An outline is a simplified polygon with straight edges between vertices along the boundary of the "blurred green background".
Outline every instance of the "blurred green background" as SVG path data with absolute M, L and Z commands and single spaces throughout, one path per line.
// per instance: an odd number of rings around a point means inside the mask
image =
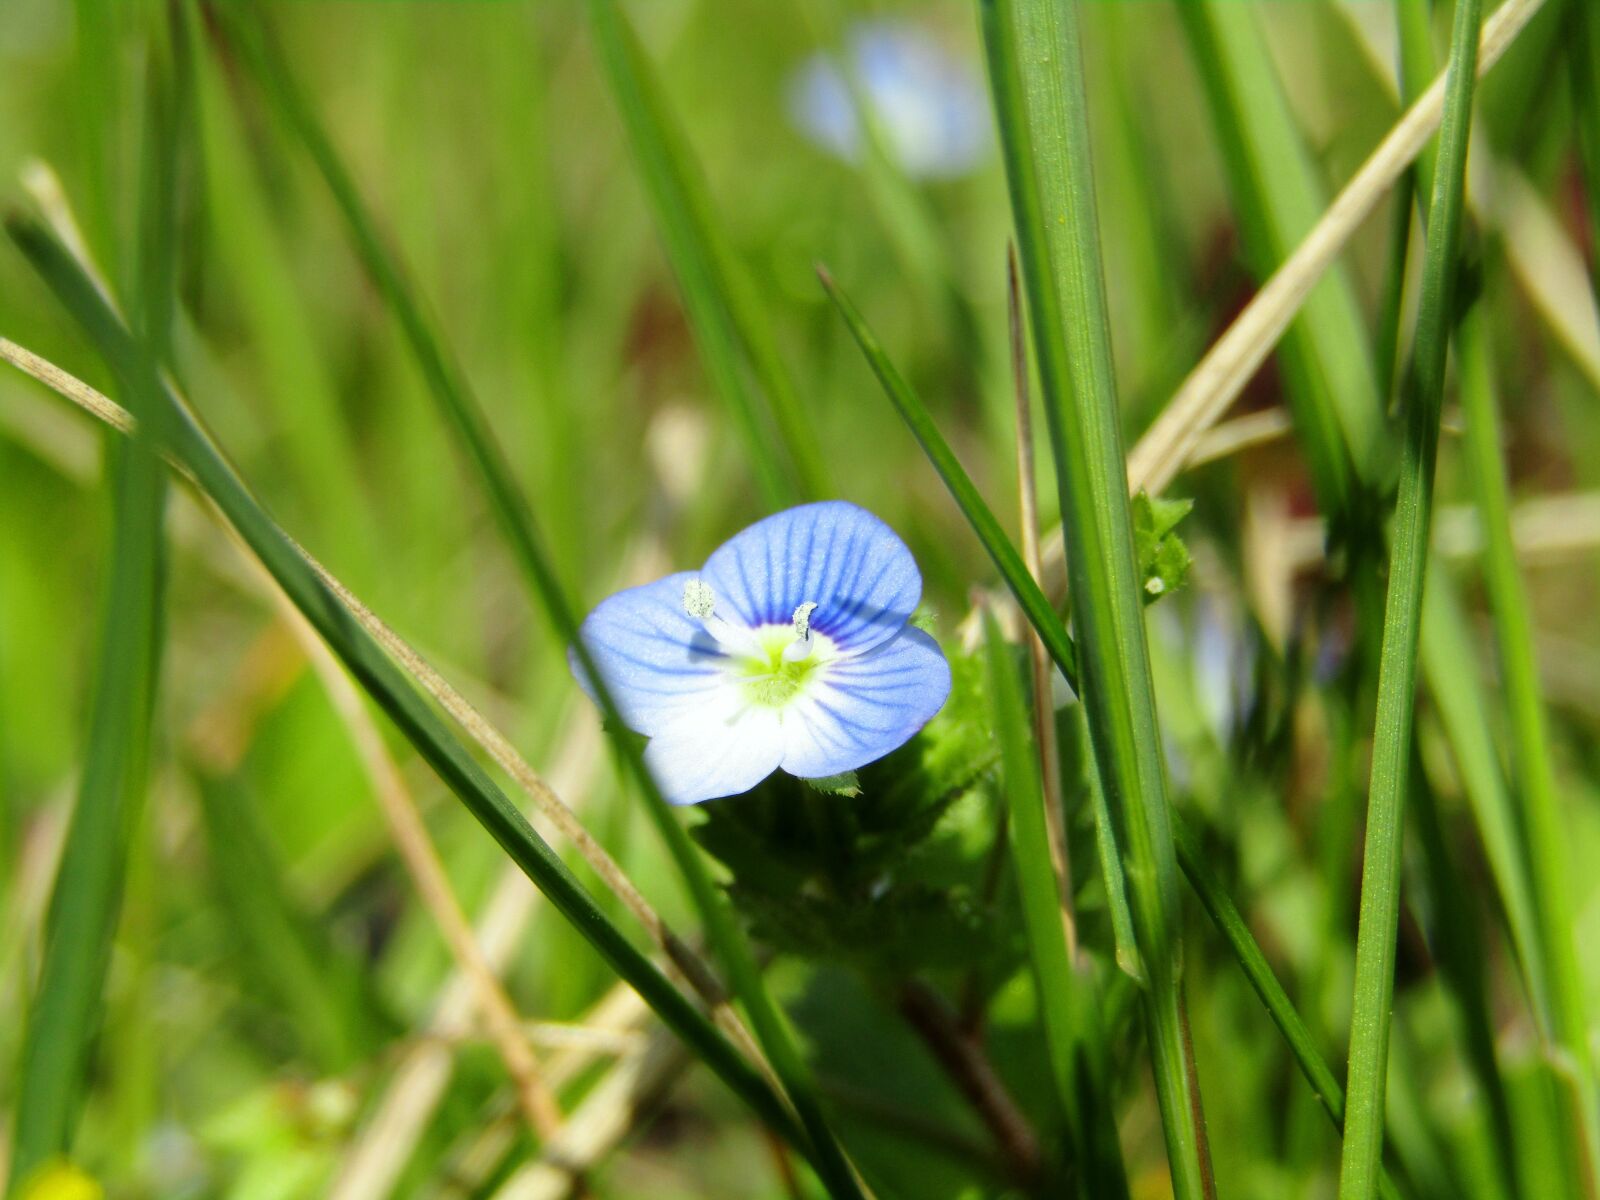
M 126 834 L 127 878 L 75 1162 L 114 1197 L 488 1196 L 533 1154 L 493 1048 L 471 1028 L 433 1026 L 452 957 L 396 854 L 349 722 L 243 557 L 187 495 L 174 495 L 149 794 Z M 538 517 L 567 590 L 586 608 L 623 584 L 689 565 L 769 508 L 737 422 L 706 370 L 582 6 L 567 0 L 303 2 L 259 6 L 316 113 L 476 393 Z M 694 927 L 682 889 L 600 743 L 559 641 L 528 596 L 316 169 L 203 6 L 194 11 L 197 139 L 181 198 L 174 364 L 195 407 L 278 522 L 424 654 L 546 773 L 664 915 Z M 917 553 L 937 631 L 954 648 L 975 589 L 995 586 L 991 564 L 888 404 L 813 273 L 824 262 L 865 312 L 1010 530 L 1017 523 L 1013 403 L 1006 344 L 1007 194 L 993 149 L 949 178 L 917 180 L 887 153 L 842 160 L 796 127 L 789 88 L 796 71 L 864 19 L 922 32 L 986 91 L 972 3 L 649 0 L 624 6 L 703 173 L 714 221 L 748 279 L 834 494 L 883 515 Z M 1190 589 L 1151 611 L 1159 701 L 1176 791 L 1289 992 L 1342 1077 L 1372 693 L 1345 664 L 1361 641 L 1336 553 L 1330 565 L 1302 444 L 1275 436 L 1182 475 L 1168 492 L 1197 502 L 1182 530 L 1197 564 Z M 1090 99 L 1119 384 L 1130 446 L 1201 355 L 1395 120 L 1393 7 L 1378 0 L 1220 3 L 1211 42 L 1162 0 L 1084 4 Z M 1574 925 L 1590 1012 L 1600 1011 L 1600 681 L 1600 337 L 1591 290 L 1593 239 L 1568 59 L 1579 0 L 1550 0 L 1480 91 L 1469 259 L 1493 348 L 1514 500 L 1536 506 L 1520 527 L 1572 867 Z M 110 521 L 100 429 L 9 367 L 0 379 L 0 1109 L 8 1131 L 44 912 L 84 753 L 97 636 L 105 624 Z M 1415 1196 L 1539 1196 L 1555 1148 L 1549 1082 L 1468 798 L 1469 769 L 1425 697 L 1417 745 L 1459 885 L 1444 892 L 1422 848 L 1408 850 L 1389 1132 Z M 160 4 L 8 0 L 0 14 L 0 175 L 8 200 L 31 206 L 46 163 L 110 278 L 130 275 L 147 47 Z M 773 975 L 847 1118 L 851 1147 L 908 1196 L 1000 1195 L 986 1131 L 893 1012 L 847 969 L 779 960 Z M 1338 1143 L 1238 970 L 1192 903 L 1186 971 L 1221 1194 L 1331 1196 Z M 671 1064 L 588 1178 L 595 1196 L 787 1197 L 783 1159 L 707 1073 Z M 547 1062 L 615 980 L 558 915 L 537 904 L 502 953 L 505 985 Z M 1490 764 L 1504 736 L 1454 409 L 1447 405 L 1439 529 L 1469 621 L 1463 670 L 1487 701 Z M 411 752 L 385 734 L 466 912 L 483 914 L 506 873 L 504 856 Z M 110 377 L 22 258 L 0 252 L 0 333 L 105 390 Z M 454 1072 L 410 1141 L 381 1141 L 385 1187 L 345 1191 L 381 1108 L 420 1049 L 442 1046 Z M 1161 1134 L 1136 1032 L 1116 1030 L 1119 1118 L 1136 1196 L 1165 1194 Z M 1390 282 L 1393 214 L 1386 202 L 1341 256 L 1337 285 L 1372 355 Z M 1034 1001 L 1022 976 L 998 987 L 990 1009 L 993 1057 L 1027 1109 L 1049 1113 L 1028 1032 Z M 1494 1178 L 1490 1107 L 1462 1031 L 1477 1018 L 1492 1040 L 1515 1131 L 1515 1185 Z M 1281 412 L 1319 361 L 1305 349 L 1262 370 L 1236 411 Z M 1258 90 L 1229 116 L 1217 37 L 1244 56 Z M 1459 934 L 1483 994 L 1475 1015 L 1437 944 Z M 1246 162 L 1262 104 L 1292 137 Z M 949 833 L 988 844 L 991 810 L 975 802 Z M 568 1088 L 571 1105 L 611 1067 L 610 1049 Z M 1054 491 L 1041 456 L 1043 523 L 1053 525 Z

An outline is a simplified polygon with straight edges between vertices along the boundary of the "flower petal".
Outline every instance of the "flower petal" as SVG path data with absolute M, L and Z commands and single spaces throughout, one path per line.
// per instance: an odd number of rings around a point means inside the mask
M 726 657 L 698 621 L 688 616 L 683 607 L 684 585 L 697 576 L 687 571 L 609 596 L 588 615 L 580 629 L 580 636 L 630 728 L 651 736 L 673 722 L 680 714 L 692 711 L 723 683 Z M 595 700 L 594 689 L 574 652 L 569 650 L 569 664 L 579 684 Z
M 922 630 L 907 626 L 891 640 L 866 653 L 828 664 L 825 676 L 784 711 L 785 752 L 780 766 L 795 776 L 814 778 L 844 773 L 889 754 L 916 734 L 943 706 L 951 687 L 951 670 L 937 642 Z
M 889 639 L 905 625 L 921 597 L 921 576 L 908 548 L 887 524 L 862 508 L 839 500 L 798 506 L 761 520 L 733 537 L 712 553 L 699 577 L 713 589 L 719 605 L 751 627 L 790 623 L 796 608 L 810 601 L 817 605 L 810 617 L 811 628 L 826 635 L 840 655 L 858 654 Z
M 684 714 L 651 739 L 644 752 L 645 761 L 668 803 L 684 805 L 747 792 L 776 770 L 784 751 L 784 735 L 775 708 L 749 704 L 733 684 L 708 697 L 700 710 Z

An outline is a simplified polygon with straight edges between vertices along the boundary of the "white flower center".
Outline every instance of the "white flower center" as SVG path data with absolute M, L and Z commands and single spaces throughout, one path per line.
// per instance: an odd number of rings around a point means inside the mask
M 749 701 L 769 707 L 783 707 L 821 677 L 824 667 L 834 656 L 834 646 L 827 636 L 811 628 L 810 619 L 818 604 L 808 601 L 795 608 L 790 625 L 765 625 L 753 630 L 717 616 L 714 590 L 702 580 L 692 579 L 685 583 L 683 603 L 685 614 L 697 620 L 731 660 L 725 669 L 729 678 L 741 685 Z

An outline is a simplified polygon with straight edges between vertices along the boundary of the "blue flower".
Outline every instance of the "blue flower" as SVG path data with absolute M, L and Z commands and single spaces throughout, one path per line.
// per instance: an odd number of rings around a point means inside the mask
M 905 23 L 874 21 L 855 24 L 848 37 L 848 64 L 885 138 L 888 150 L 913 178 L 942 179 L 968 174 L 990 150 L 990 119 L 984 90 L 975 73 L 920 27 Z M 860 158 L 863 139 L 847 81 L 833 58 L 818 54 L 804 62 L 789 84 L 789 106 L 794 121 L 809 138 L 851 163 Z
M 669 802 L 687 804 L 744 793 L 779 768 L 799 777 L 818 778 L 842 774 L 883 756 L 905 743 L 938 712 L 950 691 L 951 671 L 935 639 L 907 623 L 921 597 L 921 575 L 907 547 L 883 521 L 853 504 L 834 501 L 799 506 L 760 520 L 716 549 L 700 572 L 684 572 L 609 596 L 585 619 L 579 633 L 628 727 L 650 738 L 644 759 Z M 575 676 L 592 698 L 594 691 L 575 654 L 569 655 Z

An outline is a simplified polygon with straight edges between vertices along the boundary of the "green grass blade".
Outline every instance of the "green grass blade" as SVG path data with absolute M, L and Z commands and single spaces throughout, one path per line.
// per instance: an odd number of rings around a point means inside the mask
M 1271 60 L 1254 7 L 1227 0 L 1198 0 L 1177 6 L 1191 42 L 1217 130 L 1245 253 L 1258 280 L 1267 278 L 1284 261 L 1320 218 L 1328 205 Z M 1335 266 L 1312 293 L 1280 345 L 1290 403 L 1324 514 L 1335 519 L 1349 509 L 1359 473 L 1378 469 L 1383 410 L 1361 309 L 1348 275 Z
M 1422 596 L 1432 515 L 1433 485 L 1463 205 L 1465 161 L 1475 79 L 1481 0 L 1462 0 L 1456 11 L 1437 172 L 1433 187 L 1413 369 L 1408 389 L 1405 434 L 1386 604 L 1363 868 L 1347 1083 L 1348 1107 L 1340 1176 L 1340 1200 L 1366 1200 L 1375 1193 L 1381 1146 L 1399 902 L 1403 809 L 1410 758 Z
M 1581 977 L 1570 900 L 1569 834 L 1553 767 L 1529 603 L 1519 571 L 1511 529 L 1508 489 L 1502 457 L 1502 439 L 1487 328 L 1477 307 L 1463 318 L 1460 341 L 1461 400 L 1466 427 L 1465 446 L 1471 482 L 1485 537 L 1484 580 L 1488 592 L 1507 707 L 1514 774 L 1521 799 L 1521 815 L 1547 987 L 1546 1029 L 1567 1067 L 1561 1074 L 1575 1128 L 1572 1132 L 1592 1170 L 1600 1163 L 1600 1120 Z M 1590 1176 L 1589 1192 L 1600 1186 L 1600 1180 Z
M 984 40 L 1056 468 L 1084 699 L 1097 769 L 1119 828 L 1133 914 L 1147 981 L 1142 995 L 1175 1195 L 1181 1200 L 1210 1195 L 1213 1185 L 1192 1052 L 1183 1029 L 1178 873 L 1169 824 L 1167 789 L 1135 560 L 1095 206 L 1077 6 L 1040 0 L 985 0 L 981 7 Z
M 166 487 L 165 470 L 150 432 L 141 432 L 116 448 L 112 473 L 114 519 L 109 587 L 100 637 L 89 734 L 77 799 L 50 900 L 39 979 L 29 1009 L 13 1131 L 8 1193 L 15 1194 L 35 1171 L 70 1153 L 85 1092 L 123 893 L 129 853 L 146 785 L 149 743 L 160 657 L 163 578 L 162 529 Z M 138 355 L 163 355 L 170 331 L 181 109 L 187 99 L 165 48 L 155 39 L 151 54 L 135 271 L 138 321 L 144 338 Z M 150 423 L 150 407 L 130 391 L 129 410 Z
M 1593 1090 L 1593 1075 L 1567 899 L 1565 845 L 1558 831 L 1559 810 L 1543 724 L 1529 614 L 1511 541 L 1507 487 L 1500 459 L 1500 430 L 1486 323 L 1475 305 L 1456 329 L 1462 403 L 1467 422 L 1465 449 L 1474 496 L 1485 528 L 1485 566 L 1508 706 L 1520 815 L 1505 789 L 1485 718 L 1462 710 L 1454 720 L 1476 726 L 1455 739 L 1458 759 L 1488 758 L 1467 781 L 1487 849 L 1497 872 L 1513 938 L 1544 1037 L 1558 1047 L 1571 1072 L 1558 1071 L 1565 1111 L 1575 1136 L 1571 1146 L 1588 1148 L 1565 1163 L 1569 1195 L 1588 1194 L 1600 1186 L 1600 1179 L 1584 1185 L 1585 1165 L 1600 1163 L 1600 1118 Z M 1410 97 L 1434 71 L 1428 6 L 1421 0 L 1405 0 L 1398 7 L 1402 97 Z M 1431 637 L 1452 639 L 1464 656 L 1451 663 L 1442 649 L 1429 659 L 1430 630 L 1422 632 L 1424 669 L 1459 679 L 1474 658 L 1458 612 L 1452 596 L 1430 597 L 1424 610 L 1445 626 Z M 1441 696 L 1449 685 L 1432 687 L 1443 710 L 1482 707 L 1474 694 Z M 1431 150 L 1418 157 L 1415 173 L 1424 189 L 1435 179 L 1436 159 Z M 1468 737 L 1480 739 L 1481 746 L 1466 745 Z
M 1085 765 L 1083 777 L 1095 823 L 1096 845 L 1113 933 L 1116 960 L 1120 969 L 1132 979 L 1142 982 L 1146 979 L 1134 926 L 1122 856 L 1116 840 L 1114 821 L 1099 774 L 1094 765 L 1085 715 L 1080 704 L 1076 709 L 1074 722 Z
M 1075 688 L 1078 676 L 1076 649 L 1061 619 L 1028 570 L 1023 559 L 943 437 L 924 404 L 896 368 L 859 310 L 825 270 L 818 270 L 823 286 L 839 311 L 891 402 L 926 454 L 1015 597 L 1023 613 L 1040 636 L 1049 654 Z
M 113 484 L 116 496 L 110 584 L 98 658 L 91 722 L 77 799 L 51 901 L 40 977 L 32 1002 L 17 1101 L 11 1170 L 13 1188 L 52 1157 L 67 1154 L 77 1121 L 120 904 L 126 853 L 142 795 L 159 643 L 160 532 L 165 472 L 146 438 L 129 442 L 117 457 Z
M 598 50 L 625 125 L 706 365 L 741 429 L 770 504 L 779 505 L 830 494 L 817 435 L 780 356 L 767 318 L 735 257 L 713 207 L 701 171 L 632 28 L 612 0 L 589 0 L 587 7 Z M 771 415 L 760 410 L 740 371 L 739 349 L 742 344 L 768 401 Z M 775 454 L 769 427 L 780 436 L 788 458 Z
M 1104 1039 L 1091 971 L 1077 971 L 1070 958 L 1063 921 L 1060 886 L 1052 860 L 1045 808 L 1046 800 L 1019 671 L 991 613 L 985 615 L 987 670 L 1001 755 L 1003 785 L 1009 813 L 1008 840 L 1022 902 L 1022 912 L 1054 1080 L 1066 1117 L 1075 1158 L 1085 1179 L 1085 1195 L 1106 1199 L 1129 1195 L 1105 1074 Z M 1034 704 L 1050 704 L 1049 696 L 1035 697 Z
M 1433 51 L 1432 34 L 1432 0 L 1398 0 L 1395 6 L 1399 53 L 1397 79 L 1403 104 L 1410 104 L 1433 80 L 1437 69 Z M 1421 205 L 1431 195 L 1437 162 L 1437 149 L 1432 143 L 1423 147 L 1409 173 L 1415 180 L 1413 199 Z M 1419 214 L 1425 221 L 1428 214 L 1424 211 Z
M 131 393 L 155 398 L 171 421 L 170 448 L 345 665 L 444 782 L 542 892 L 687 1045 L 770 1126 L 803 1152 L 810 1150 L 807 1139 L 766 1081 L 624 935 L 517 809 L 457 741 L 389 659 L 326 588 L 201 431 L 140 358 L 129 334 L 78 266 L 47 232 L 31 221 L 13 217 L 7 229 Z
M 1441 726 L 1453 755 L 1506 918 L 1507 926 L 1535 1013 L 1548 1013 L 1547 985 L 1529 870 L 1518 826 L 1516 808 L 1496 752 L 1496 738 L 1477 672 L 1478 640 L 1464 613 L 1454 578 L 1437 564 L 1430 573 L 1424 599 L 1420 649 L 1423 673 Z
M 1400 352 L 1400 338 L 1407 268 L 1410 255 L 1414 173 L 1408 172 L 1397 184 L 1391 202 L 1390 225 L 1384 276 L 1376 320 L 1375 367 L 1385 408 L 1395 391 Z
M 1338 1130 L 1344 1128 L 1345 1094 L 1333 1071 L 1318 1049 L 1315 1038 L 1300 1016 L 1234 903 L 1207 863 L 1205 853 L 1191 829 L 1181 818 L 1175 818 L 1173 825 L 1179 861 L 1198 899 L 1224 940 L 1280 1033 L 1322 1108 Z M 1385 1173 L 1379 1180 L 1379 1194 L 1389 1200 L 1399 1197 L 1393 1183 Z

